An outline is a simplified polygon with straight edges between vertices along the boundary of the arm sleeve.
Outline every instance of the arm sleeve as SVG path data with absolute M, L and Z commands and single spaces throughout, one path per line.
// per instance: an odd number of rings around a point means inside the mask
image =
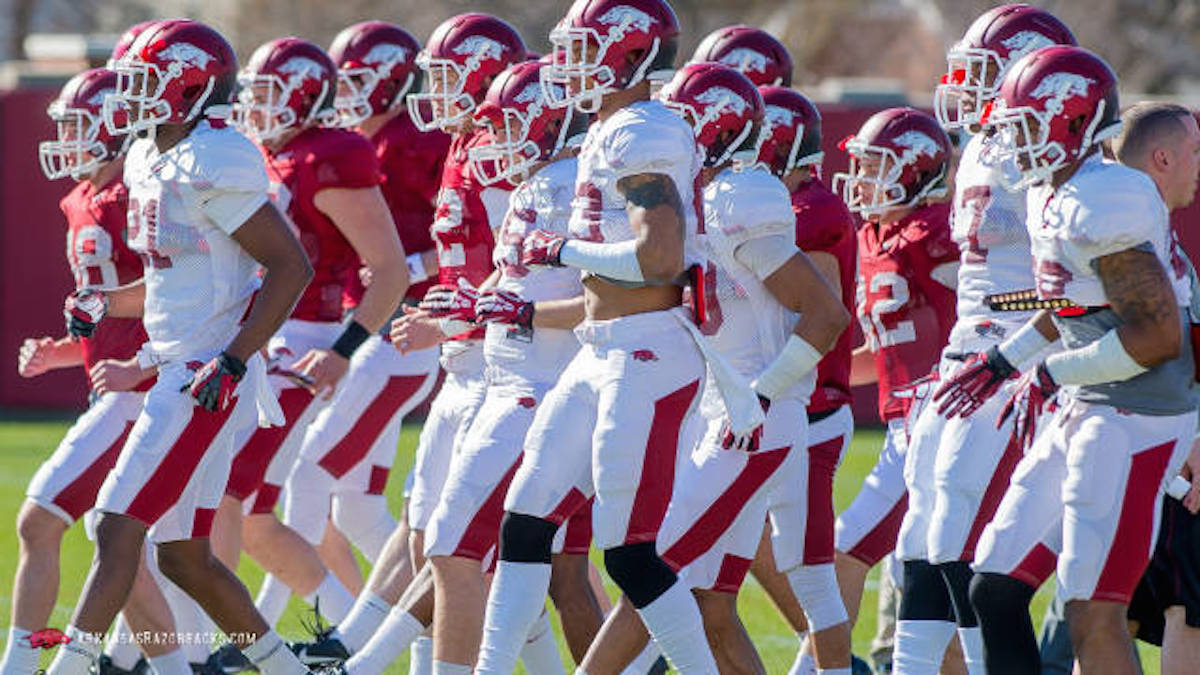
M 483 189 L 480 193 L 480 199 L 485 210 L 489 226 L 493 232 L 498 232 L 502 225 L 509 206 L 510 191 L 490 187 Z
M 950 268 L 957 265 L 959 260 L 959 249 L 951 238 L 948 223 L 937 225 L 929 224 L 922 237 L 912 243 L 908 248 L 908 258 L 914 284 L 918 287 L 930 306 L 935 310 L 943 336 L 948 334 L 956 320 L 957 296 L 955 289 L 937 278 L 945 275 Z
M 848 214 L 839 213 L 829 206 L 818 204 L 804 204 L 794 210 L 796 221 L 796 243 L 805 252 L 831 252 L 854 234 L 853 227 L 850 223 Z
M 346 188 L 350 189 L 375 187 L 381 183 L 379 164 L 373 148 L 367 140 L 356 134 L 347 133 L 346 141 L 317 160 L 314 170 L 317 191 L 328 188 Z
M 1148 244 L 1155 249 L 1169 241 L 1169 216 L 1156 187 L 1147 175 L 1129 169 L 1111 177 L 1102 184 L 1097 180 L 1086 186 L 1088 198 L 1075 204 L 1075 208 L 1068 212 L 1067 239 L 1064 246 L 1065 252 L 1081 270 L 1090 268 L 1095 259 Z
M 239 135 L 239 141 L 209 146 L 203 156 L 196 158 L 207 170 L 206 175 L 195 183 L 199 208 L 216 226 L 227 234 L 232 234 L 268 201 L 269 183 L 261 155 L 251 143 Z
M 790 237 L 785 234 L 774 234 L 746 241 L 737 247 L 734 252 L 734 258 L 753 272 L 759 280 L 765 280 L 781 267 L 799 251 Z
M 690 129 L 681 119 L 633 118 L 613 130 L 607 141 L 607 158 L 618 180 L 628 176 L 642 174 L 662 174 L 674 176 L 679 165 L 689 166 L 693 160 L 697 147 Z

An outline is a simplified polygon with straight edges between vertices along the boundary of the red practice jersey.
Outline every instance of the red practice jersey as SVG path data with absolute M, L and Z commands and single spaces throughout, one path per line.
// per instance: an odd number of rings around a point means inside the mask
M 286 212 L 314 268 L 314 277 L 301 296 L 291 316 L 295 319 L 326 322 L 342 319 L 343 290 L 351 274 L 357 275 L 359 257 L 350 244 L 330 219 L 316 207 L 314 200 L 318 191 L 329 188 L 361 189 L 379 186 L 380 176 L 374 148 L 364 137 L 352 131 L 327 128 L 310 128 L 301 132 L 276 151 L 263 151 L 273 199 L 277 207 Z
M 434 248 L 431 231 L 444 162 L 450 143 L 450 136 L 440 131 L 422 132 L 418 130 L 405 110 L 391 119 L 369 139 L 374 144 L 382 178 L 381 189 L 397 228 L 400 240 L 407 255 L 423 252 Z M 434 282 L 432 277 L 426 281 L 410 285 L 406 294 L 407 299 L 419 301 Z M 362 287 L 355 273 L 350 285 L 352 300 L 348 305 L 356 305 L 361 296 Z
M 842 200 L 819 180 L 813 179 L 801 185 L 791 194 L 793 212 L 796 218 L 796 245 L 807 253 L 822 252 L 834 256 L 838 263 L 842 302 L 850 314 L 855 311 L 855 284 L 857 249 L 854 219 Z M 850 377 L 853 331 L 846 330 L 818 365 L 817 381 L 807 412 L 816 413 L 829 411 L 851 402 Z
M 135 281 L 142 276 L 142 260 L 127 247 L 125 237 L 128 192 L 119 174 L 99 189 L 88 180 L 80 181 L 59 203 L 67 222 L 66 252 L 76 288 L 108 289 Z M 81 339 L 84 363 L 89 370 L 97 362 L 104 359 L 130 359 L 148 338 L 139 319 L 109 318 L 99 323 L 92 337 Z M 153 377 L 137 387 L 137 391 L 145 391 L 153 385 Z
M 959 250 L 951 238 L 948 203 L 920 206 L 903 219 L 885 226 L 865 223 L 858 232 L 859 268 L 857 287 L 857 312 L 867 343 L 874 354 L 878 382 L 880 415 L 885 421 L 902 416 L 906 407 L 892 395 L 893 391 L 929 374 L 937 362 L 956 318 L 956 291 L 933 278 L 935 267 L 958 262 Z

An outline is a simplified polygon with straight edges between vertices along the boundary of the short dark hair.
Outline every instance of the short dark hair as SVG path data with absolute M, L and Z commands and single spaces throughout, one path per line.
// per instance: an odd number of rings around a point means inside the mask
M 1194 116 L 1191 110 L 1181 105 L 1167 102 L 1143 102 L 1131 106 L 1122 115 L 1122 130 L 1111 142 L 1114 156 L 1123 164 L 1132 165 L 1139 164 L 1145 160 L 1146 153 L 1153 149 L 1154 142 L 1165 134 L 1175 135 L 1186 130 L 1181 119 Z

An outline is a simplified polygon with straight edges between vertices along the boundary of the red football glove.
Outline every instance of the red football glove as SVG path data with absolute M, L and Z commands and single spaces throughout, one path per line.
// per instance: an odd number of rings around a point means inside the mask
M 563 266 L 560 257 L 561 250 L 566 240 L 562 237 L 546 230 L 536 230 L 525 237 L 522 246 L 521 264 L 527 266 L 544 266 L 559 267 Z
M 94 289 L 81 289 L 74 292 L 66 298 L 64 305 L 64 314 L 68 333 L 75 337 L 90 337 L 98 324 L 105 316 L 108 310 L 108 300 L 106 294 L 102 291 Z
M 1004 381 L 1017 375 L 1015 367 L 1002 355 L 997 347 L 993 346 L 985 352 L 972 355 L 958 371 L 947 380 L 935 393 L 933 400 L 941 402 L 937 412 L 947 418 L 957 415 L 965 418 L 973 413 L 998 391 Z
M 471 322 L 475 319 L 475 304 L 479 296 L 478 291 L 468 285 L 456 286 L 439 284 L 431 287 L 419 304 L 419 308 L 428 312 L 432 317 L 454 319 Z
M 757 427 L 749 435 L 738 436 L 726 425 L 722 440 L 722 448 L 728 450 L 735 450 L 747 452 L 756 452 L 759 448 L 765 423 Z M 758 398 L 764 413 L 770 413 L 771 401 L 759 394 Z
M 226 410 L 235 397 L 235 391 L 237 384 L 246 373 L 246 366 L 240 359 L 223 352 L 198 369 L 189 385 L 184 386 L 181 391 L 188 390 L 201 407 L 213 412 Z
M 531 329 L 535 308 L 534 303 L 524 300 L 517 294 L 509 291 L 490 289 L 481 294 L 475 305 L 475 315 L 477 322 L 484 323 L 494 322 L 515 325 Z
M 1036 432 L 1037 418 L 1044 412 L 1053 412 L 1056 408 L 1056 397 L 1059 387 L 1042 362 L 1033 370 L 1022 377 L 1009 399 L 996 422 L 997 428 L 1001 427 L 1010 415 L 1014 416 L 1014 426 L 1011 437 L 1020 444 L 1023 450 L 1027 450 L 1032 446 Z

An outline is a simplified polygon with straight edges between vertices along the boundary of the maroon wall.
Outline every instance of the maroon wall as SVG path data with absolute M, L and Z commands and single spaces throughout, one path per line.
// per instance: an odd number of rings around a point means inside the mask
M 16 354 L 24 337 L 63 334 L 62 300 L 72 287 L 65 257 L 64 223 L 56 203 L 70 189 L 70 180 L 51 182 L 44 178 L 37 164 L 36 149 L 39 140 L 50 137 L 54 130 L 43 112 L 55 92 L 48 90 L 28 90 L 0 93 L 0 187 L 0 408 L 82 409 L 85 404 L 85 379 L 80 369 L 43 375 L 31 381 L 20 378 L 15 371 Z M 847 165 L 846 155 L 836 147 L 840 140 L 853 133 L 875 110 L 835 104 L 822 106 L 826 181 Z M 1200 203 L 1176 215 L 1174 221 L 1189 251 L 1200 252 Z M 860 387 L 855 404 L 856 418 L 863 423 L 877 421 L 873 387 Z

